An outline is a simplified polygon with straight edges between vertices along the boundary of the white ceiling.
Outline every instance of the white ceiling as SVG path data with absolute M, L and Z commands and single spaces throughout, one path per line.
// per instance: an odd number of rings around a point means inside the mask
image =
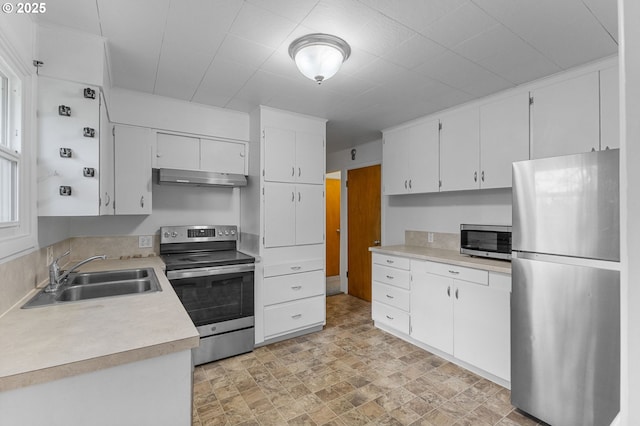
M 57 0 L 47 4 L 47 11 L 39 20 L 106 37 L 113 86 L 248 112 L 260 104 L 327 118 L 327 150 L 334 151 L 379 138 L 381 129 L 616 53 L 617 49 L 617 0 Z M 352 54 L 335 77 L 319 86 L 299 73 L 287 52 L 290 42 L 302 35 L 314 32 L 331 33 L 344 39 L 351 45 Z

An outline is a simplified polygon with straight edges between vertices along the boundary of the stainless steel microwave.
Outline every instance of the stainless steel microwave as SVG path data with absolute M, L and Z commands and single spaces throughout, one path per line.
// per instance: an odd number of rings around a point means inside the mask
M 506 260 L 511 260 L 511 251 L 512 237 L 511 226 L 487 225 L 461 224 L 460 229 L 460 253 L 469 255 Z

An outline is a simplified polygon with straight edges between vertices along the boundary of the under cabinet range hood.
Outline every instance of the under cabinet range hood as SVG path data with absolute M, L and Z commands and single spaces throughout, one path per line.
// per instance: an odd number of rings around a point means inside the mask
M 199 186 L 237 187 L 247 186 L 247 179 L 246 175 L 204 171 L 173 169 L 160 168 L 158 172 L 158 184 L 179 184 Z

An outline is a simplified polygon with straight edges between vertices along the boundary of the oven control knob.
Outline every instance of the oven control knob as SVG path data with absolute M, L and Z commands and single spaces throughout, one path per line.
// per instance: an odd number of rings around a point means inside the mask
M 178 233 L 175 231 L 171 233 L 171 236 L 174 238 L 178 236 Z
M 231 236 L 235 235 L 236 231 L 235 230 L 231 230 L 230 233 L 230 235 L 233 235 Z
M 163 238 L 168 238 L 170 237 L 170 233 L 168 232 L 164 232 L 163 236 L 165 237 Z
M 229 235 L 229 230 L 225 230 L 224 233 L 225 235 Z

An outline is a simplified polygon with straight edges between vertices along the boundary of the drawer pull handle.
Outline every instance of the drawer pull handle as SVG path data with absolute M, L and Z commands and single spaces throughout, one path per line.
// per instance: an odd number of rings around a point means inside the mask
M 291 318 L 294 319 L 298 319 L 302 317 L 302 314 L 294 314 L 296 315 L 292 315 Z
M 456 299 L 458 299 L 458 291 L 460 290 L 456 289 L 455 294 Z
M 297 285 L 295 286 L 291 286 L 291 289 L 295 290 L 299 290 L 303 287 L 301 285 Z
M 459 271 L 449 270 L 447 271 L 451 274 L 458 275 L 460 272 Z
M 386 275 L 386 278 L 392 280 L 390 279 L 394 279 L 394 277 L 389 275 Z
M 301 268 L 301 266 L 293 266 L 289 269 L 294 270 L 300 270 Z
M 394 318 L 388 315 L 386 315 L 386 318 L 390 320 L 394 320 Z
M 385 296 L 390 299 L 394 299 L 394 297 L 388 294 Z
M 387 259 L 386 262 L 390 264 L 392 264 L 395 262 L 393 260 Z
M 451 294 L 450 293 L 451 287 L 449 286 L 448 285 L 447 292 L 448 297 L 450 297 Z

